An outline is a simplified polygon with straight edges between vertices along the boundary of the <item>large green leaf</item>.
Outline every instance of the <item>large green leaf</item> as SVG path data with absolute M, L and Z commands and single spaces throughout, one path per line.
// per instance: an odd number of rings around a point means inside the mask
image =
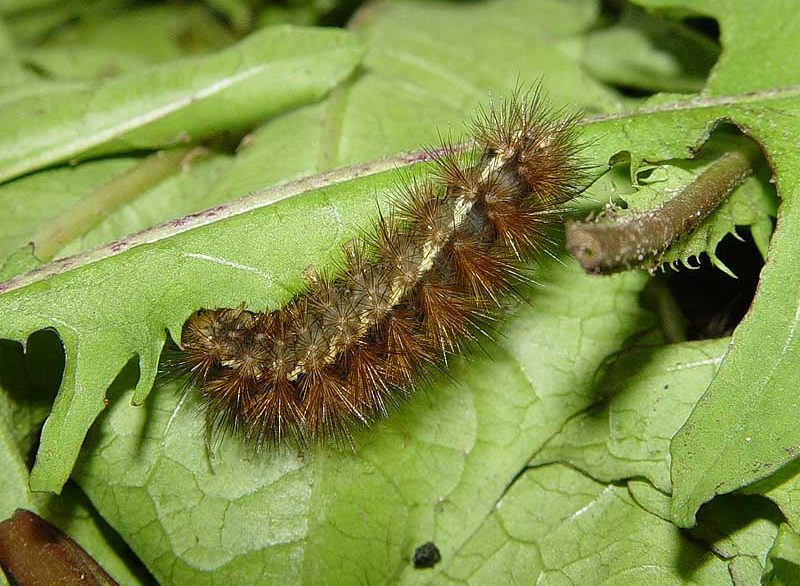
M 776 503 L 785 517 L 788 524 L 796 531 L 800 526 L 800 459 L 794 461 L 762 480 L 746 487 L 741 491 L 750 494 L 762 494 Z
M 52 80 L 94 80 L 127 73 L 148 65 L 193 54 L 199 54 L 222 48 L 234 39 L 209 8 L 199 3 L 177 5 L 171 4 L 135 6 L 130 10 L 100 10 L 90 13 L 84 18 L 73 18 L 74 23 L 64 23 L 49 36 L 46 44 L 29 48 L 24 51 L 26 62 Z
M 21 4 L 29 1 L 31 5 L 20 11 L 10 11 L 5 16 L 12 34 L 17 45 L 23 47 L 40 45 L 54 34 L 60 32 L 74 24 L 88 18 L 104 18 L 108 20 L 119 14 L 126 4 L 126 0 L 85 0 L 81 2 L 63 2 L 47 0 L 21 0 Z M 36 5 L 48 2 L 50 5 L 40 6 Z
M 67 210 L 83 197 L 104 182 L 108 177 L 125 171 L 135 163 L 135 159 L 127 158 L 118 158 L 95 161 L 75 167 L 63 167 L 31 175 L 0 186 L 0 207 L 14 215 L 15 222 L 8 224 L 0 234 L 0 259 L 4 260 L 12 253 L 30 242 L 37 227 L 44 223 L 49 219 Z M 58 193 L 58 198 L 54 198 L 52 193 Z
M 597 405 L 570 420 L 536 456 L 532 463 L 567 462 L 598 480 L 609 482 L 632 478 L 646 478 L 665 494 L 671 491 L 669 471 L 669 442 L 686 419 L 699 397 L 705 392 L 723 357 L 729 343 L 727 339 L 712 340 L 650 347 L 634 347 L 619 354 L 597 379 L 594 387 Z
M 786 140 L 800 132 L 798 93 L 800 54 L 800 23 L 792 19 L 778 32 L 754 29 L 751 23 L 773 21 L 794 8 L 793 2 L 782 0 L 733 7 L 723 0 L 707 0 L 692 3 L 691 8 L 709 12 L 720 19 L 726 49 L 709 82 L 704 100 L 722 100 L 731 92 L 763 90 L 776 96 L 768 108 L 744 107 L 732 117 L 762 144 L 772 167 L 782 201 L 778 213 L 778 224 L 753 306 L 733 337 L 731 349 L 709 390 L 673 442 L 674 520 L 681 525 L 691 525 L 697 507 L 717 494 L 727 492 L 764 477 L 796 458 L 800 437 L 793 387 L 800 376 L 800 341 L 795 334 L 800 318 L 800 259 L 793 251 L 800 240 L 800 203 L 797 192 L 800 176 L 800 158 Z M 665 2 L 647 1 L 648 6 Z
M 567 467 L 556 465 L 526 470 L 511 486 L 482 525 L 445 565 L 440 583 L 465 584 L 543 584 L 547 585 L 588 584 L 596 585 L 627 584 L 679 585 L 690 584 L 707 585 L 732 584 L 726 563 L 694 542 L 685 540 L 676 526 L 643 510 L 634 503 L 625 488 L 597 483 Z
M 2 18 L 0 18 L 0 87 L 23 82 L 27 80 L 29 76 L 23 67 L 6 25 Z
M 736 107 L 736 97 L 703 97 L 684 102 L 659 103 L 622 123 L 616 128 L 629 136 L 658 135 L 662 141 L 666 136 L 703 136 L 708 130 L 707 122 L 727 116 L 745 129 L 764 146 L 775 171 L 778 191 L 783 199 L 778 212 L 778 230 L 773 237 L 757 295 L 751 310 L 735 333 L 730 350 L 710 388 L 674 441 L 672 477 L 675 497 L 675 520 L 681 524 L 691 525 L 695 509 L 715 494 L 730 491 L 767 475 L 795 457 L 793 448 L 798 442 L 798 431 L 792 405 L 792 382 L 800 375 L 797 342 L 794 334 L 800 305 L 797 258 L 792 251 L 798 236 L 796 197 L 798 164 L 793 149 L 785 148 L 786 126 L 794 125 L 800 102 L 796 88 L 741 95 L 741 107 Z M 777 129 L 772 120 L 775 111 L 787 114 L 787 124 Z M 653 145 L 659 152 L 664 146 Z
M 176 61 L 107 80 L 98 84 L 66 83 L 41 84 L 29 92 L 0 95 L 0 180 L 6 180 L 42 167 L 86 156 L 155 147 L 198 139 L 219 130 L 245 128 L 270 115 L 319 98 L 352 71 L 362 55 L 362 48 L 350 34 L 335 30 L 274 27 L 258 32 L 226 50 L 209 56 Z
M 281 205 L 263 206 L 276 195 L 284 197 L 312 188 L 318 180 L 301 181 L 290 187 L 201 213 L 193 221 L 177 220 L 153 231 L 83 255 L 80 270 L 62 271 L 78 259 L 67 259 L 50 268 L 8 283 L 13 289 L 3 297 L 12 330 L 4 334 L 23 341 L 29 332 L 50 327 L 58 331 L 66 350 L 66 366 L 62 386 L 45 429 L 32 480 L 40 488 L 55 488 L 65 480 L 87 428 L 104 406 L 104 390 L 133 355 L 138 357 L 140 371 L 139 400 L 143 400 L 153 383 L 166 328 L 177 341 L 183 322 L 196 307 L 235 306 L 246 299 L 251 307 L 276 306 L 300 286 L 300 274 L 310 259 L 320 259 L 331 253 L 344 234 L 352 234 L 354 219 L 374 209 L 373 193 L 385 191 L 393 176 L 374 175 L 356 185 L 338 183 L 314 193 L 314 197 L 288 199 Z M 261 234 L 294 234 L 279 251 Z M 61 303 L 43 312 L 40 308 L 57 289 Z M 237 287 L 229 288 L 231 270 L 237 275 Z M 85 287 L 86 282 L 106 282 L 107 287 Z M 339 173 L 332 180 L 348 179 L 351 175 Z M 218 215 L 227 218 L 223 224 L 213 223 Z M 312 238 L 308 236 L 308 225 L 316 227 Z M 360 170 L 363 175 L 374 171 L 374 166 Z M 390 163 L 376 165 L 384 170 Z M 230 243 L 239 243 L 234 252 Z
M 593 2 L 581 2 L 565 13 L 557 2 L 548 8 L 559 18 L 545 18 L 541 27 L 532 27 L 513 41 L 513 53 L 505 59 L 503 71 L 482 69 L 476 71 L 471 60 L 449 55 L 444 67 L 443 50 L 458 39 L 466 27 L 482 21 L 492 34 L 486 35 L 479 50 L 487 54 L 498 53 L 498 42 L 510 25 L 509 14 L 521 19 L 536 9 L 517 3 L 502 4 L 500 9 L 478 5 L 462 15 L 463 9 L 445 11 L 418 4 L 413 11 L 385 5 L 381 12 L 368 12 L 358 20 L 361 29 L 370 29 L 370 62 L 374 62 L 371 71 L 337 93 L 337 99 L 328 105 L 305 108 L 276 119 L 253 133 L 239 150 L 230 170 L 221 172 L 216 183 L 207 184 L 189 177 L 174 183 L 184 196 L 165 198 L 158 187 L 106 220 L 104 228 L 99 228 L 66 251 L 73 251 L 123 236 L 136 229 L 170 219 L 297 176 L 311 174 L 347 164 L 368 161 L 380 156 L 434 142 L 451 125 L 456 134 L 463 130 L 465 117 L 472 115 L 475 106 L 485 103 L 488 90 L 504 97 L 515 87 L 515 75 L 521 71 L 538 72 L 548 78 L 568 75 L 571 81 L 563 88 L 548 88 L 555 103 L 575 103 L 574 92 L 581 94 L 577 103 L 588 108 L 611 107 L 614 97 L 581 73 L 575 61 L 569 36 L 559 43 L 565 47 L 544 63 L 525 48 L 547 49 L 553 42 L 553 33 L 574 35 L 590 24 L 594 14 Z M 76 198 L 90 187 L 72 174 L 55 172 L 28 182 L 16 182 L 0 188 L 0 197 L 32 201 L 25 209 L 26 222 L 11 226 L 18 246 L 26 243 L 25 234 L 33 225 L 50 221 L 56 211 L 47 192 L 48 185 L 68 181 L 69 191 Z M 439 86 L 421 87 L 415 81 L 420 63 L 434 63 L 441 69 Z M 453 75 L 464 79 L 458 99 L 442 92 Z M 403 43 L 418 56 L 411 67 L 401 68 L 405 52 L 392 51 Z M 451 32 L 438 36 L 435 24 L 440 19 L 454 22 Z M 431 29 L 422 36 L 409 33 L 410 22 L 416 27 L 421 20 Z M 384 69 L 392 69 L 393 78 L 381 74 Z

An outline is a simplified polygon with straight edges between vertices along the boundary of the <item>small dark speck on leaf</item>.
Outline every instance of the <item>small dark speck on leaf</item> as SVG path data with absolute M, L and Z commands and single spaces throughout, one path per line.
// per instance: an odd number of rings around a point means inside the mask
M 417 547 L 413 555 L 412 560 L 414 567 L 418 569 L 431 568 L 441 560 L 441 555 L 436 545 L 432 542 L 427 542 Z

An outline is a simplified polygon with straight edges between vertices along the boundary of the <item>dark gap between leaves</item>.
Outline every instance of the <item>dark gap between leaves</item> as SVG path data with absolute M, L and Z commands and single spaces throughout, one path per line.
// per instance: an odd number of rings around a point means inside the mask
M 744 317 L 754 298 L 760 273 L 764 263 L 748 228 L 738 228 L 742 242 L 729 233 L 719 244 L 716 251 L 717 257 L 739 278 L 735 279 L 713 266 L 707 254 L 700 255 L 700 267 L 696 269 L 681 268 L 678 272 L 669 270 L 665 272 L 667 285 L 687 321 L 686 335 L 689 340 L 707 339 L 728 336 Z
M 715 19 L 708 17 L 694 16 L 682 19 L 682 23 L 689 28 L 703 35 L 713 41 L 718 42 L 720 38 L 720 28 L 718 23 Z

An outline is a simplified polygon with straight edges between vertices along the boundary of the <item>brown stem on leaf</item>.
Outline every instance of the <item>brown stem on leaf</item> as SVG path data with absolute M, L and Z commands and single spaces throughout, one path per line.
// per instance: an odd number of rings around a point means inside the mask
M 32 240 L 36 257 L 43 262 L 52 260 L 65 245 L 87 233 L 111 213 L 137 197 L 145 191 L 167 178 L 177 173 L 186 166 L 207 152 L 205 148 L 187 146 L 157 152 L 147 157 L 127 171 L 112 178 L 99 186 L 73 206 L 57 216 L 37 230 Z
M 725 153 L 715 161 L 678 195 L 654 210 L 634 213 L 616 221 L 605 219 L 594 221 L 569 221 L 566 226 L 567 247 L 587 273 L 610 273 L 641 265 L 645 259 L 658 257 L 678 238 L 688 233 L 696 227 L 739 185 L 751 174 L 760 154 L 755 144 L 749 141 L 736 149 Z

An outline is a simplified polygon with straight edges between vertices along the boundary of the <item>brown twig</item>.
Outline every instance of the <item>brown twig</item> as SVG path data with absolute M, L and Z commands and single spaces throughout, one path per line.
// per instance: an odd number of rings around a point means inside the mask
M 632 214 L 615 221 L 604 218 L 593 221 L 569 221 L 566 226 L 567 247 L 587 273 L 610 273 L 642 265 L 646 259 L 656 259 L 678 238 L 692 231 L 739 185 L 751 174 L 760 154 L 755 144 L 748 141 L 741 146 L 725 153 L 715 161 L 678 195 L 654 210 Z

